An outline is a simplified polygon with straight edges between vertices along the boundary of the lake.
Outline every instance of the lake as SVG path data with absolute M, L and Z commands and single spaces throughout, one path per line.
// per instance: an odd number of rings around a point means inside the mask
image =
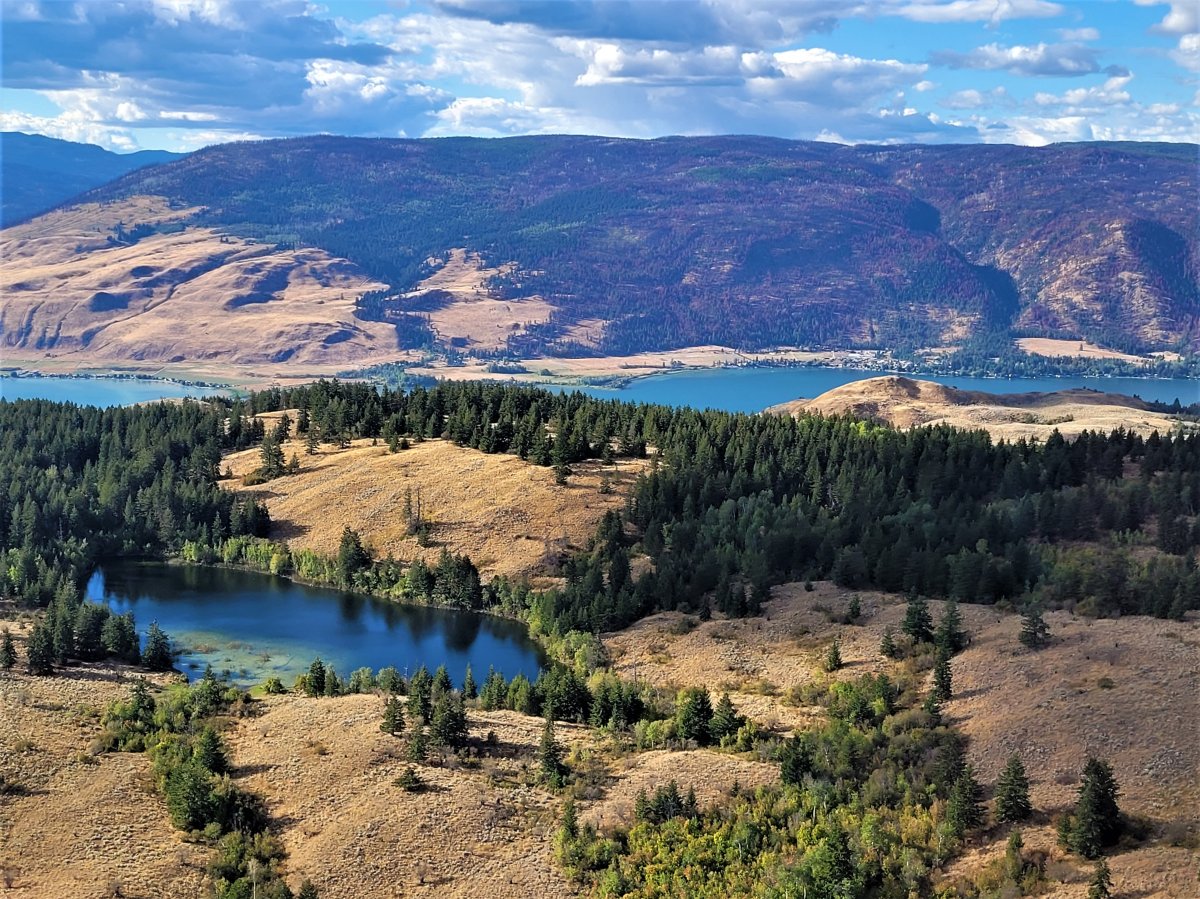
M 827 367 L 743 367 L 672 372 L 636 378 L 623 388 L 561 388 L 567 390 L 578 389 L 592 397 L 677 406 L 683 405 L 737 412 L 757 412 L 774 405 L 800 398 L 814 398 L 827 391 L 857 380 L 882 376 L 887 372 Z M 1180 379 L 1094 378 L 1085 377 L 1000 379 L 903 373 L 907 377 L 929 380 L 962 389 L 996 393 L 1050 392 L 1079 387 L 1138 396 L 1145 400 L 1171 402 L 1178 398 L 1184 405 L 1200 401 L 1200 382 Z
M 123 563 L 103 567 L 87 585 L 87 597 L 120 613 L 133 611 L 141 635 L 155 619 L 181 652 L 176 666 L 193 678 L 210 663 L 217 673 L 228 671 L 232 681 L 244 685 L 257 683 L 274 674 L 289 687 L 318 655 L 345 680 L 356 667 L 394 667 L 411 675 L 423 663 L 431 671 L 443 663 L 456 684 L 461 684 L 468 663 L 480 684 L 492 665 L 509 679 L 520 672 L 534 680 L 545 660 L 522 623 L 480 614 L 401 604 L 335 590 L 305 586 L 267 574 L 203 566 Z
M 187 385 L 171 381 L 135 378 L 76 378 L 60 376 L 25 377 L 0 376 L 0 399 L 12 400 L 25 399 L 44 399 L 105 407 L 131 404 L 167 398 L 204 396 L 227 392 L 220 388 Z

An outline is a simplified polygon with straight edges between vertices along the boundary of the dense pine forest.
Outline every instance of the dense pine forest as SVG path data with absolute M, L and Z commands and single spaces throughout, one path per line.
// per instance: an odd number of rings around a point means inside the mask
M 566 562 L 566 588 L 537 594 L 516 583 L 481 584 L 468 559 L 451 559 L 433 568 L 373 558 L 353 538 L 338 559 L 324 560 L 326 580 L 381 592 L 417 588 L 418 599 L 440 595 L 449 604 L 520 614 L 544 634 L 617 629 L 658 608 L 752 613 L 776 583 L 828 577 L 845 586 L 909 591 L 979 603 L 1042 601 L 1099 615 L 1142 614 L 1180 617 L 1200 598 L 1194 555 L 1200 539 L 1200 440 L 1194 436 L 1086 434 L 1074 441 L 994 443 L 987 434 L 940 427 L 901 431 L 843 418 L 792 418 L 637 405 L 510 386 L 469 383 L 398 392 L 355 383 L 321 382 L 311 386 L 256 393 L 244 401 L 210 400 L 103 410 L 40 401 L 0 402 L 0 534 L 2 591 L 43 607 L 65 588 L 77 590 L 98 560 L 115 556 L 222 555 L 228 541 L 237 562 L 266 556 L 265 568 L 290 569 L 285 547 L 250 540 L 270 535 L 266 509 L 219 489 L 221 452 L 274 441 L 254 413 L 298 408 L 297 432 L 311 441 L 342 443 L 356 437 L 380 438 L 399 450 L 401 440 L 444 437 L 489 453 L 512 453 L 569 478 L 572 462 L 649 455 L 652 470 L 637 483 L 623 515 L 610 514 L 601 524 L 591 551 Z M 654 564 L 638 578 L 630 575 L 630 557 L 643 552 Z

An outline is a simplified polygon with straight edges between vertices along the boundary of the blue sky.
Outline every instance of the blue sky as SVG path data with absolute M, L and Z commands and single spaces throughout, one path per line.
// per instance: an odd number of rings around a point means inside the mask
M 1029 144 L 1091 139 L 1198 140 L 1200 130 L 1200 0 L 503 0 L 305 2 L 300 0 L 0 0 L 3 50 L 0 87 L 0 127 L 101 144 L 119 151 L 152 148 L 188 150 L 214 142 L 326 132 L 369 136 L 419 136 L 581 133 L 648 138 L 668 134 L 748 133 L 849 142 L 1001 142 Z

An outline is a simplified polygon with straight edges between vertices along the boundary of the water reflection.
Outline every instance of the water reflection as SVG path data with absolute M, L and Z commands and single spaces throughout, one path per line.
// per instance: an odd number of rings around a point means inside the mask
M 377 669 L 388 665 L 415 670 L 421 663 L 431 668 L 444 663 L 453 678 L 460 682 L 468 663 L 481 676 L 491 665 L 512 675 L 519 672 L 535 678 L 544 658 L 522 624 L 489 616 L 381 601 L 362 595 L 305 586 L 268 575 L 199 566 L 150 564 L 107 565 L 88 585 L 88 598 L 106 603 L 117 612 L 133 611 L 141 632 L 155 619 L 183 650 L 180 667 L 185 671 L 211 664 L 218 671 L 229 669 L 240 682 L 252 682 L 273 674 L 287 681 L 303 671 L 317 654 L 345 675 L 363 665 Z

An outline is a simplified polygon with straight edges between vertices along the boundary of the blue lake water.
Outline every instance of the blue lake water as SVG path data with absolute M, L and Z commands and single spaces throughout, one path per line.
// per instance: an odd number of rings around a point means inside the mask
M 25 399 L 45 399 L 105 407 L 131 404 L 167 398 L 206 396 L 226 391 L 217 388 L 187 385 L 165 380 L 122 378 L 77 378 L 53 376 L 35 377 L 0 376 L 0 399 L 12 400 Z
M 829 390 L 857 380 L 882 376 L 884 372 L 844 368 L 804 367 L 782 368 L 730 368 L 672 372 L 635 379 L 623 388 L 577 388 L 593 397 L 676 406 L 685 405 L 736 412 L 758 412 L 770 406 L 800 398 L 813 398 Z M 1055 391 L 1078 387 L 1137 396 L 1149 401 L 1173 402 L 1176 398 L 1184 405 L 1200 401 L 1200 382 L 1178 379 L 1108 378 L 1069 377 L 1065 378 L 1022 378 L 1000 379 L 904 373 L 909 377 L 934 381 L 958 388 L 999 394 Z
M 266 574 L 202 566 L 124 563 L 104 567 L 86 587 L 89 600 L 107 603 L 116 613 L 133 612 L 141 635 L 155 619 L 180 651 L 177 667 L 193 677 L 209 663 L 217 673 L 228 671 L 234 683 L 255 684 L 274 674 L 289 686 L 318 655 L 345 679 L 355 668 L 395 666 L 402 674 L 426 665 L 431 671 L 443 663 L 456 684 L 461 684 L 468 663 L 480 683 L 491 665 L 510 678 L 520 672 L 534 680 L 545 658 L 521 623 L 485 615 L 394 603 L 335 590 L 305 586 Z

